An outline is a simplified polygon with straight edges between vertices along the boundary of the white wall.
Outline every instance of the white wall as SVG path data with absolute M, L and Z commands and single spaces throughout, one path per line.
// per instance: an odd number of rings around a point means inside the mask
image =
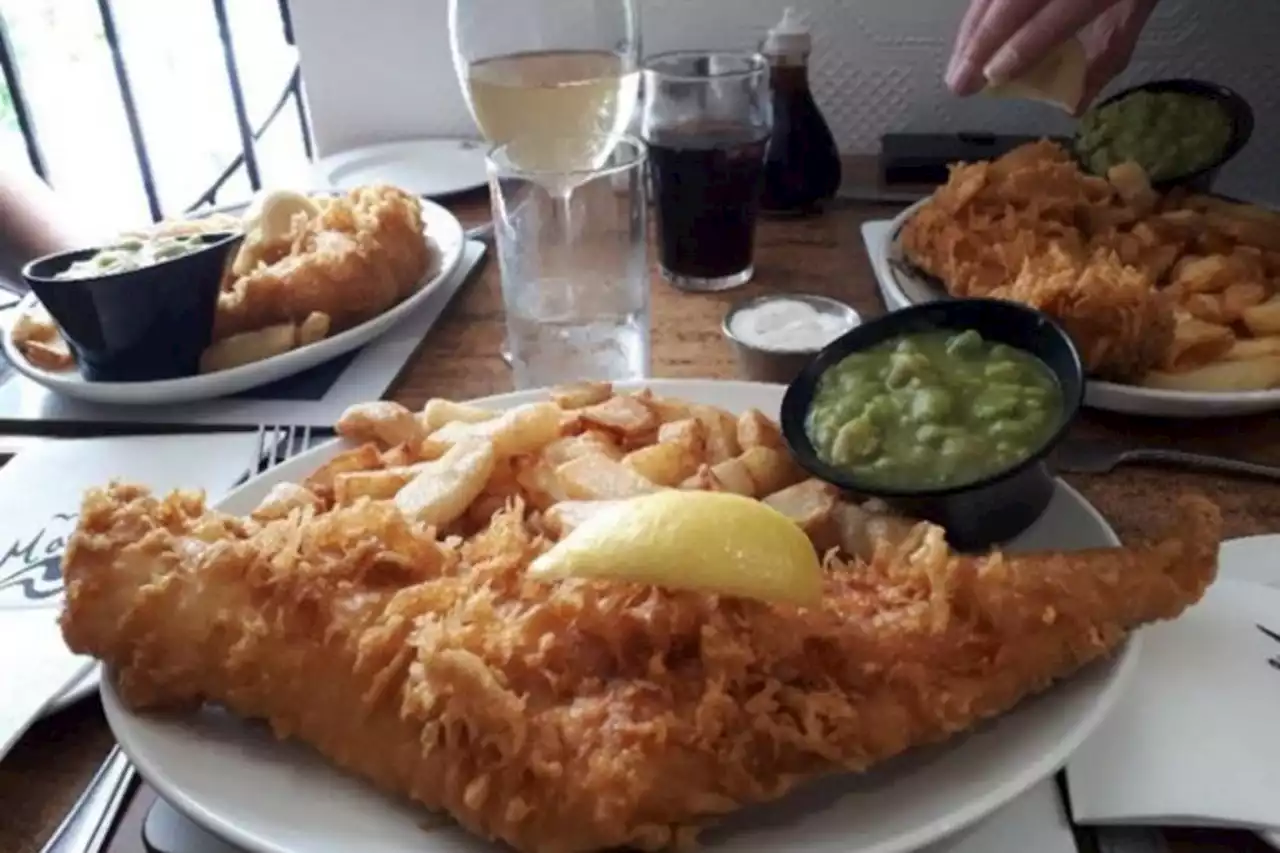
M 815 90 L 844 152 L 875 153 L 881 133 L 896 130 L 931 131 L 982 129 L 1004 132 L 1063 132 L 1070 124 L 1050 107 L 980 98 L 957 100 L 945 92 L 941 79 L 955 27 L 965 4 L 960 0 L 791 0 L 813 27 L 816 42 L 813 73 Z M 291 4 L 319 152 L 326 153 L 365 143 L 418 135 L 475 133 L 454 77 L 447 36 L 446 0 L 294 0 Z M 1252 102 L 1259 121 L 1253 142 L 1223 177 L 1220 190 L 1280 204 L 1280 0 L 1164 0 L 1146 30 L 1136 59 L 1120 83 L 1174 76 L 1199 76 L 1236 88 Z M 780 16 L 786 0 L 640 0 L 646 52 L 689 47 L 739 47 L 754 44 Z

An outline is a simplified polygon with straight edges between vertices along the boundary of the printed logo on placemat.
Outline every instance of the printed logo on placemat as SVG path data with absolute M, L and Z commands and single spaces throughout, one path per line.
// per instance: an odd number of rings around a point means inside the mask
M 76 514 L 55 513 L 42 528 L 4 543 L 0 558 L 0 609 L 57 606 L 61 601 L 63 589 L 61 566 L 62 557 L 77 518 Z

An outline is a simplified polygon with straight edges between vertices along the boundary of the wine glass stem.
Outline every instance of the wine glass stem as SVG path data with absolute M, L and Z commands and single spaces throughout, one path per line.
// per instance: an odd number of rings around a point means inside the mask
M 556 206 L 561 218 L 560 224 L 566 241 L 571 243 L 573 239 L 571 203 L 572 199 L 572 187 L 561 185 L 555 189 L 554 194 L 557 202 Z

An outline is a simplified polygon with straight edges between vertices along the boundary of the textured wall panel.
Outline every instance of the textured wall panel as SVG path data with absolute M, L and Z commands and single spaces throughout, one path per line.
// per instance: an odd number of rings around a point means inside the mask
M 816 42 L 813 76 L 817 95 L 845 152 L 875 152 L 881 133 L 894 130 L 935 131 L 985 129 L 1000 132 L 1059 133 L 1070 131 L 1071 121 L 1047 106 L 979 98 L 956 100 L 945 91 L 941 79 L 953 34 L 965 4 L 959 0 L 796 0 L 792 3 L 813 28 Z M 424 133 L 467 133 L 472 128 L 452 75 L 445 25 L 445 0 L 297 0 L 293 5 L 319 147 L 326 152 L 382 138 Z M 1280 0 L 1164 0 L 1146 30 L 1135 61 L 1119 84 L 1169 76 L 1199 76 L 1234 87 L 1252 101 L 1259 122 L 1253 142 L 1223 177 L 1220 189 L 1280 204 Z M 736 47 L 754 44 L 780 16 L 785 3 L 774 0 L 641 0 L 647 51 L 709 46 Z M 563 0 L 568 5 L 595 0 Z

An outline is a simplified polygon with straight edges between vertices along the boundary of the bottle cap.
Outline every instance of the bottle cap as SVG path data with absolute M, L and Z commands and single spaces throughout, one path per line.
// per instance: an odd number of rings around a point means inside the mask
M 812 47 L 812 40 L 809 30 L 796 13 L 794 7 L 787 7 L 779 24 L 768 32 L 761 49 L 763 53 L 774 55 L 783 54 L 808 53 Z

